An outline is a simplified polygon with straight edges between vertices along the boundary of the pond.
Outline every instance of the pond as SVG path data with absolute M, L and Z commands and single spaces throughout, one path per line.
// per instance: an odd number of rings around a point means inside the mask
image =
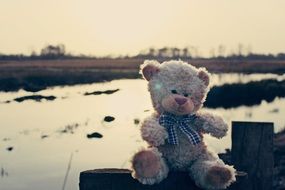
M 145 80 L 139 79 L 122 80 L 100 83 L 62 87 L 55 87 L 36 93 L 37 95 L 57 97 L 52 101 L 44 100 L 39 102 L 30 100 L 20 102 L 12 101 L 16 98 L 35 94 L 23 90 L 12 93 L 0 93 L 0 189 L 11 190 L 22 190 L 39 189 L 43 190 L 62 189 L 69 162 L 72 163 L 67 178 L 65 189 L 72 190 L 78 189 L 79 173 L 84 170 L 109 167 L 128 168 L 131 155 L 139 148 L 146 145 L 140 138 L 139 127 L 139 122 L 153 111 Z M 262 101 L 259 105 L 249 106 L 242 106 L 231 108 L 217 108 L 213 109 L 203 108 L 204 110 L 219 114 L 230 124 L 232 120 L 253 121 L 265 121 L 274 122 L 276 132 L 282 129 L 285 125 L 285 98 L 277 97 L 271 102 Z M 252 81 L 260 81 L 266 79 L 275 79 L 279 81 L 285 80 L 285 75 L 265 74 L 252 74 L 248 75 L 234 74 L 213 74 L 211 86 L 218 86 L 235 83 L 246 83 Z M 219 141 L 209 136 L 205 137 L 206 142 L 215 152 L 223 152 L 225 148 L 231 148 L 230 130 L 229 135 Z M 86 138 L 94 132 L 101 134 L 103 138 Z M 115 118 L 112 122 L 104 121 L 105 116 L 111 116 Z

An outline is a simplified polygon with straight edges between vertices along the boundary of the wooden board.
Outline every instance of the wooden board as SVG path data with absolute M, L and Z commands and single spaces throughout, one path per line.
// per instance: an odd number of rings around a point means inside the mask
M 248 175 L 247 179 L 240 181 L 238 185 L 241 189 L 245 188 L 249 190 L 268 190 L 272 189 L 273 177 L 274 158 L 273 151 L 273 136 L 274 132 L 273 127 L 273 123 L 249 122 L 232 122 L 232 161 L 236 169 L 241 171 L 245 171 Z
M 181 190 L 200 190 L 200 188 L 196 187 L 192 180 L 190 178 L 187 172 L 170 172 L 167 179 L 163 180 L 160 184 L 156 185 L 143 185 L 136 180 L 132 178 L 129 170 L 123 169 L 95 169 L 97 170 L 92 170 L 81 172 L 80 177 L 80 190 L 176 190 L 174 189 Z

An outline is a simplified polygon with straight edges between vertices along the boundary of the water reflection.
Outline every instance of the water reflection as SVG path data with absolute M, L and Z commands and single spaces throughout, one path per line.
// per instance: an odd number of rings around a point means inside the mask
M 4 177 L 8 177 L 9 174 L 8 173 L 2 166 L 1 169 L 1 173 L 0 171 L 1 175 L 2 179 Z
M 36 102 L 29 100 L 20 103 L 14 102 L 0 105 L 0 132 L 0 165 L 5 172 L 9 171 L 9 176 L 0 178 L 0 189 L 10 190 L 47 189 L 61 189 L 63 184 L 71 153 L 74 153 L 69 174 L 66 180 L 65 189 L 73 190 L 78 189 L 79 172 L 86 169 L 109 167 L 129 167 L 128 159 L 140 147 L 146 145 L 140 138 L 138 125 L 142 119 L 151 113 L 152 107 L 145 80 L 138 79 L 136 80 L 118 80 L 106 83 L 67 87 L 58 87 L 41 91 L 40 96 L 68 97 L 64 99 L 57 98 L 53 101 Z M 276 132 L 285 126 L 285 98 L 276 98 L 271 102 L 262 101 L 259 105 L 249 106 L 240 106 L 236 108 L 219 108 L 213 109 L 205 108 L 205 110 L 222 115 L 229 124 L 233 120 L 258 121 L 271 121 L 275 123 Z M 206 141 L 209 146 L 216 151 L 221 151 L 231 146 L 229 135 L 220 141 L 206 135 Z M 33 95 L 33 93 L 22 91 L 14 93 L 0 93 L 0 102 L 14 99 L 18 97 Z M 84 96 L 85 92 L 107 91 L 111 89 L 121 89 L 110 95 L 103 93 L 97 96 Z M 238 75 L 232 75 L 235 81 L 240 80 L 247 81 L 263 79 L 260 75 L 239 78 Z M 225 80 L 221 75 L 214 75 L 213 83 L 219 85 L 234 81 Z M 103 135 L 102 138 L 86 138 L 94 133 Z M 115 118 L 110 122 L 104 121 L 107 116 Z M 7 147 L 14 147 L 13 151 L 6 151 Z M 264 78 L 275 77 L 275 75 L 264 75 Z

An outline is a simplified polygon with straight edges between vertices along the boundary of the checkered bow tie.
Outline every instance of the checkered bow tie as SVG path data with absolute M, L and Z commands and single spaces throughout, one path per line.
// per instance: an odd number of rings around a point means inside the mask
M 168 142 L 171 144 L 178 145 L 178 139 L 176 130 L 177 126 L 189 139 L 193 145 L 196 145 L 200 143 L 201 141 L 200 135 L 195 130 L 191 129 L 190 123 L 191 124 L 195 120 L 196 116 L 195 114 L 191 115 L 177 116 L 173 114 L 169 113 L 164 113 L 160 115 L 159 120 L 159 124 L 166 128 L 169 137 L 168 138 Z

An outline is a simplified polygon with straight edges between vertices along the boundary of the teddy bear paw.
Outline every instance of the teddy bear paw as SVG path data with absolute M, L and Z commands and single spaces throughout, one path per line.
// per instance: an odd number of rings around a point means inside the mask
M 158 121 L 151 119 L 153 118 L 148 118 L 150 119 L 145 120 L 141 129 L 141 134 L 143 139 L 145 140 L 151 145 L 156 147 L 164 144 L 166 139 L 168 138 L 168 134 L 164 127 L 160 126 L 157 122 Z
M 235 181 L 235 178 L 234 169 L 229 167 L 221 166 L 214 166 L 210 168 L 205 178 L 206 184 L 207 182 L 208 189 L 224 189 L 228 187 L 231 183 Z
M 215 136 L 217 138 L 221 138 L 225 136 L 226 136 L 228 129 L 226 128 L 222 128 L 218 130 L 212 135 Z
M 166 165 L 162 159 L 159 153 L 151 150 L 142 150 L 135 155 L 132 160 L 133 168 L 132 176 L 142 183 L 145 184 L 151 185 L 157 183 L 158 183 L 166 177 L 168 173 L 168 169 Z

